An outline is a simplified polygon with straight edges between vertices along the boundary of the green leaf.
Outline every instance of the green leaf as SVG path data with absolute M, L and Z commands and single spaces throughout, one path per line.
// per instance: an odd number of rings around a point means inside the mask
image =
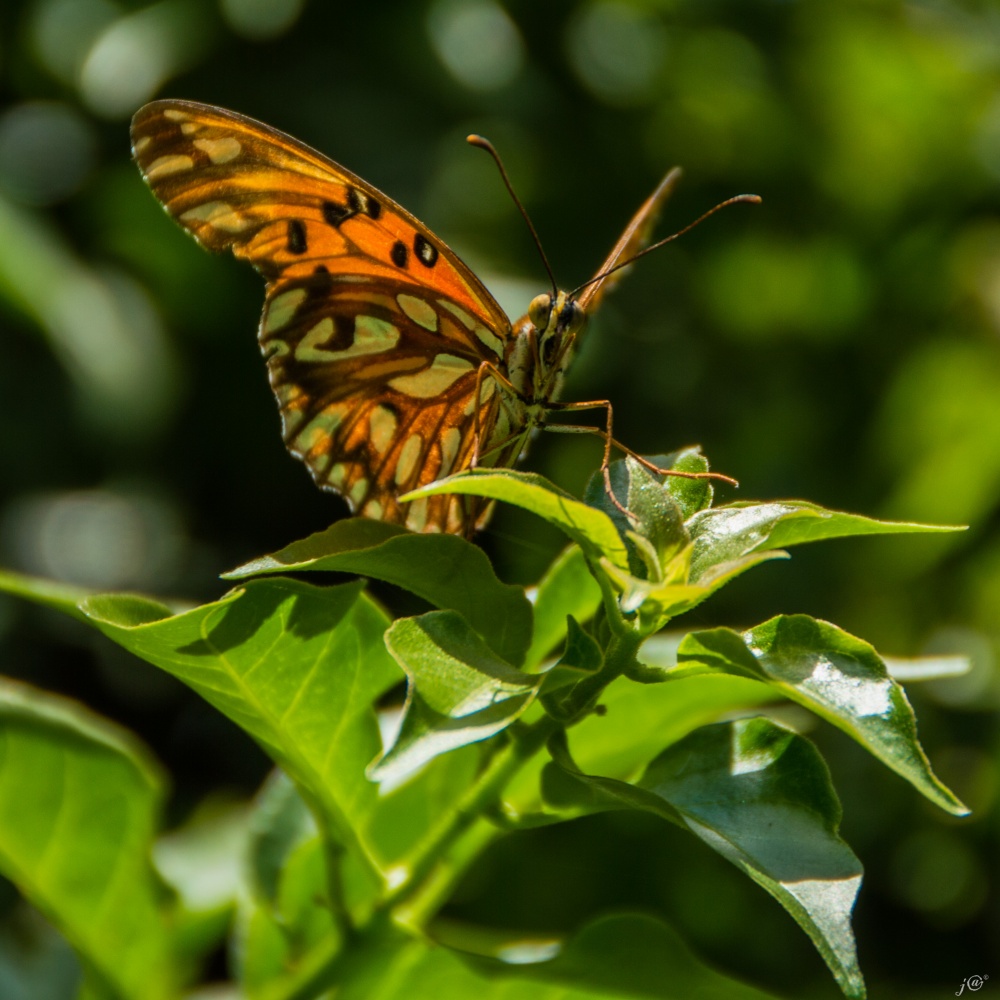
M 763 680 L 843 730 L 937 805 L 954 815 L 967 815 L 968 809 L 936 778 L 918 740 L 914 714 L 901 687 L 891 677 L 874 647 L 829 623 L 803 615 L 778 616 L 742 634 L 724 628 L 689 634 L 678 649 L 679 664 L 698 664 Z
M 239 883 L 240 863 L 246 848 L 247 834 L 247 808 L 245 803 L 225 802 L 208 799 L 181 826 L 158 838 L 153 847 L 153 861 L 161 877 L 176 892 L 178 903 L 172 915 L 172 928 L 176 952 L 193 967 L 224 939 L 235 904 Z
M 394 743 L 368 771 L 375 781 L 397 781 L 441 753 L 488 738 L 504 729 L 526 709 L 535 696 L 541 677 L 523 673 L 497 657 L 459 614 L 453 611 L 438 611 L 394 622 L 386 634 L 386 646 L 408 676 L 407 696 L 400 731 Z
M 86 620 L 86 616 L 79 610 L 78 604 L 87 598 L 93 592 L 73 585 L 25 575 L 0 569 L 0 590 L 61 612 L 79 620 Z M 168 607 L 146 598 L 134 597 L 137 602 L 145 602 L 158 608 L 159 616 L 163 617 L 172 613 Z
M 564 652 L 559 661 L 543 674 L 539 692 L 547 712 L 555 718 L 567 721 L 576 714 L 567 704 L 566 699 L 572 700 L 572 689 L 581 681 L 596 674 L 604 664 L 603 652 L 597 641 L 584 631 L 571 615 L 567 617 L 567 634 Z
M 621 914 L 601 917 L 587 924 L 568 940 L 554 960 L 527 967 L 541 978 L 570 986 L 583 985 L 587 990 L 584 996 L 618 996 L 622 995 L 670 1000 L 696 997 L 700 1000 L 764 1000 L 766 994 L 714 972 L 696 958 L 673 930 L 660 920 L 636 914 Z
M 91 597 L 80 605 L 90 621 L 112 640 L 182 680 L 250 734 L 294 781 L 315 810 L 326 834 L 346 845 L 366 850 L 357 836 L 376 800 L 377 791 L 364 777 L 364 768 L 378 752 L 381 744 L 372 704 L 400 676 L 382 642 L 387 618 L 361 591 L 360 582 L 324 588 L 282 578 L 251 581 L 218 601 L 172 617 L 136 624 L 130 599 L 114 596 Z
M 605 556 L 615 565 L 626 569 L 628 563 L 627 552 L 614 524 L 606 514 L 578 500 L 537 474 L 514 470 L 471 469 L 406 494 L 401 500 L 408 501 L 431 495 L 456 493 L 476 495 L 504 501 L 531 511 L 560 528 L 592 557 Z
M 857 515 L 827 510 L 817 505 L 803 501 L 780 501 L 769 503 L 741 502 L 702 511 L 688 521 L 687 526 L 695 546 L 691 570 L 691 582 L 700 582 L 711 575 L 715 567 L 738 560 L 750 553 L 778 549 L 819 540 L 860 535 L 910 533 L 934 533 L 960 531 L 963 527 L 877 520 Z
M 700 962 L 667 924 L 648 916 L 626 914 L 597 918 L 567 940 L 519 938 L 494 948 L 498 958 L 477 958 L 412 938 L 383 939 L 368 946 L 348 968 L 336 988 L 337 1000 L 468 1000 L 471 996 L 483 1000 L 609 1000 L 616 998 L 665 1000 L 769 1000 L 769 995 L 718 974 Z
M 384 785 L 367 834 L 384 870 L 388 870 L 404 859 L 430 831 L 439 825 L 442 817 L 450 814 L 478 774 L 482 757 L 479 745 L 473 744 L 434 758 L 415 775 L 396 787 Z
M 525 658 L 524 670 L 535 671 L 544 658 L 564 639 L 566 618 L 569 614 L 583 624 L 593 617 L 601 601 L 601 592 L 587 565 L 586 558 L 579 546 L 570 545 L 557 557 L 539 584 L 534 602 L 534 626 L 532 642 Z
M 624 613 L 638 613 L 638 628 L 643 635 L 649 636 L 659 631 L 672 619 L 693 609 L 733 579 L 762 562 L 787 557 L 784 552 L 776 551 L 753 553 L 727 563 L 717 564 L 696 583 L 683 581 L 690 575 L 688 563 L 693 553 L 692 547 L 688 547 L 677 554 L 666 568 L 664 582 L 651 581 L 636 577 L 605 562 L 601 565 L 611 582 L 621 593 L 619 604 Z
M 766 684 L 742 677 L 713 672 L 673 679 L 669 683 L 638 684 L 623 677 L 613 681 L 599 698 L 604 714 L 589 714 L 567 732 L 574 759 L 586 773 L 629 780 L 636 778 L 653 757 L 697 728 L 733 712 L 747 710 L 775 700 L 773 689 Z M 558 811 L 541 813 L 545 807 L 540 795 L 539 782 L 544 763 L 540 754 L 516 776 L 504 795 L 504 809 L 512 822 L 551 822 L 568 817 Z
M 315 837 L 318 832 L 314 817 L 293 784 L 282 771 L 275 769 L 265 782 L 257 796 L 250 819 L 248 848 L 246 854 L 249 878 L 255 895 L 272 905 L 277 903 L 281 878 L 291 854 L 300 844 Z
M 676 476 L 662 476 L 662 483 L 682 512 L 685 521 L 701 510 L 712 506 L 714 495 L 714 487 L 711 479 L 703 478 L 698 479 Z M 645 456 L 650 462 L 659 467 L 683 472 L 702 473 L 709 471 L 709 462 L 698 446 L 681 449 L 666 455 Z
M 629 808 L 652 812 L 688 829 L 769 892 L 811 937 L 846 996 L 863 999 L 866 989 L 858 966 L 850 917 L 863 875 L 860 863 L 838 833 L 841 809 L 822 758 L 811 742 L 762 717 L 712 725 L 699 729 L 655 758 L 636 784 L 582 774 L 557 740 L 552 742 L 553 762 L 547 769 L 543 785 L 558 807 L 576 805 L 583 811 Z
M 294 571 L 339 571 L 371 577 L 405 588 L 436 607 L 458 611 L 501 657 L 514 665 L 522 663 L 531 635 L 531 609 L 522 588 L 501 583 L 482 550 L 464 539 L 451 535 L 413 534 L 400 527 L 362 517 L 339 521 L 325 530 L 291 544 L 273 554 L 258 558 L 224 575 L 229 580 L 258 575 Z
M 609 471 L 615 498 L 633 515 L 627 518 L 608 495 L 603 475 L 600 471 L 592 477 L 585 492 L 585 501 L 608 514 L 627 543 L 629 550 L 629 567 L 632 574 L 651 581 L 663 581 L 666 562 L 689 542 L 684 523 L 684 515 L 667 487 L 631 455 L 623 461 L 613 463 Z
M 343 941 L 332 917 L 322 843 L 313 817 L 293 784 L 279 771 L 275 771 L 264 785 L 256 801 L 251 821 L 250 843 L 231 954 L 242 991 L 253 1000 L 291 993 L 299 980 L 329 962 Z
M 148 752 L 132 737 L 72 702 L 5 680 L 0 683 L 0 868 L 34 905 L 46 914 L 72 944 L 96 989 L 114 997 L 152 1000 L 174 996 L 176 973 L 163 910 L 164 892 L 149 860 L 163 795 L 164 778 Z

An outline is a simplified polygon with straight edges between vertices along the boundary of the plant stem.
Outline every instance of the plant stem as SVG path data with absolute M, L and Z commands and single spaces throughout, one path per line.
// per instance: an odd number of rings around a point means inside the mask
M 636 662 L 636 654 L 645 636 L 636 629 L 627 626 L 622 630 L 613 630 L 612 635 L 604 654 L 604 665 L 597 673 L 579 682 L 573 689 L 566 708 L 568 716 L 579 719 L 589 708 L 592 703 L 611 682 L 631 668 Z
M 402 909 L 403 905 L 423 891 L 445 853 L 496 801 L 514 774 L 531 759 L 561 724 L 547 716 L 528 726 L 513 725 L 509 731 L 510 742 L 492 758 L 486 768 L 457 804 L 427 836 L 405 863 L 408 872 L 405 881 L 386 897 L 383 907 L 395 911 Z M 430 898 L 441 899 L 440 887 L 427 886 Z M 422 903 L 418 909 L 427 916 L 428 907 Z
M 328 895 L 331 915 L 340 933 L 345 941 L 351 939 L 357 932 L 345 900 L 342 865 L 346 852 L 343 846 L 328 837 L 324 837 L 325 863 L 327 874 Z
M 477 859 L 491 842 L 503 833 L 502 829 L 487 819 L 480 817 L 461 833 L 437 861 L 426 877 L 410 896 L 394 908 L 393 915 L 395 923 L 413 930 L 421 931 L 451 895 L 456 885 L 471 863 Z

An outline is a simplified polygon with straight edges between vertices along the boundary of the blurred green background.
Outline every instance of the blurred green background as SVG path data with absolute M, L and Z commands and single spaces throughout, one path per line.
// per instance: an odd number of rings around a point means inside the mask
M 263 294 L 259 277 L 233 260 L 208 256 L 165 217 L 129 160 L 128 117 L 149 98 L 168 95 L 216 103 L 267 121 L 317 147 L 400 201 L 458 250 L 515 317 L 546 283 L 536 253 L 490 161 L 462 141 L 473 130 L 499 147 L 564 288 L 590 277 L 630 216 L 669 166 L 684 165 L 685 179 L 660 224 L 664 236 L 728 195 L 752 190 L 765 204 L 732 208 L 638 264 L 591 325 L 565 398 L 611 398 L 617 437 L 649 454 L 700 441 L 714 465 L 742 482 L 719 499 L 797 497 L 868 514 L 972 525 L 963 536 L 828 543 L 748 574 L 683 624 L 748 626 L 783 611 L 829 618 L 890 654 L 967 652 L 975 664 L 967 678 L 910 688 L 925 745 L 938 772 L 975 811 L 962 822 L 939 813 L 835 731 L 810 729 L 829 761 L 845 807 L 843 831 L 869 873 L 855 914 L 861 958 L 874 998 L 953 996 L 967 975 L 1000 976 L 998 644 L 1000 632 L 1000 6 L 954 0 L 549 0 L 386 0 L 382 2 L 7 0 L 0 8 L 0 565 L 98 587 L 211 599 L 225 589 L 217 573 L 324 526 L 345 509 L 286 454 L 254 335 Z M 717 968 L 790 997 L 834 997 L 837 991 L 807 939 L 767 895 L 677 831 L 653 820 L 604 816 L 510 838 L 471 873 L 448 913 L 500 926 L 564 930 L 611 906 L 660 912 Z M 0 671 L 79 698 L 142 734 L 174 775 L 173 824 L 213 798 L 251 795 L 267 761 L 235 728 L 170 679 L 56 616 L 0 598 Z M 502 509 L 481 539 L 505 580 L 532 583 L 562 542 L 533 518 Z M 599 446 L 585 438 L 543 435 L 526 464 L 578 492 L 599 461 Z M 8 886 L 0 895 L 0 960 L 50 961 L 36 923 Z

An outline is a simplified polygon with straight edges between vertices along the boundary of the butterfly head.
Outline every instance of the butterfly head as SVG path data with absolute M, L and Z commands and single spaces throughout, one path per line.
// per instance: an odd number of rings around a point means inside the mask
M 530 323 L 530 336 L 533 342 L 535 396 L 552 399 L 553 390 L 569 362 L 576 337 L 584 324 L 585 316 L 583 308 L 565 292 L 557 292 L 554 296 L 546 292 L 537 296 L 529 304 L 527 317 Z

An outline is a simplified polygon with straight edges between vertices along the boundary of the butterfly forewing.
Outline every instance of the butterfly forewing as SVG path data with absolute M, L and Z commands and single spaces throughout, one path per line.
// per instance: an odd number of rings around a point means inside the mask
M 473 497 L 443 496 L 401 506 L 398 495 L 471 464 L 478 427 L 485 465 L 506 460 L 518 432 L 516 399 L 501 403 L 502 388 L 488 373 L 476 380 L 481 362 L 502 363 L 511 328 L 508 319 L 478 279 L 443 242 L 385 195 L 315 151 L 284 134 L 232 112 L 190 102 L 157 101 L 140 110 L 133 121 L 133 152 L 148 184 L 173 217 L 211 251 L 227 250 L 253 263 L 267 280 L 267 297 L 259 335 L 282 416 L 286 445 L 308 465 L 317 482 L 344 495 L 354 511 L 419 529 L 469 533 L 486 519 L 487 505 Z
M 172 216 L 210 250 L 231 249 L 236 255 L 250 260 L 270 281 L 292 266 L 297 274 L 320 261 L 339 273 L 378 274 L 395 281 L 414 284 L 448 296 L 487 327 L 502 331 L 509 326 L 506 316 L 473 272 L 440 240 L 408 212 L 365 181 L 294 138 L 236 113 L 192 102 L 159 100 L 141 108 L 132 121 L 133 154 L 150 187 Z

